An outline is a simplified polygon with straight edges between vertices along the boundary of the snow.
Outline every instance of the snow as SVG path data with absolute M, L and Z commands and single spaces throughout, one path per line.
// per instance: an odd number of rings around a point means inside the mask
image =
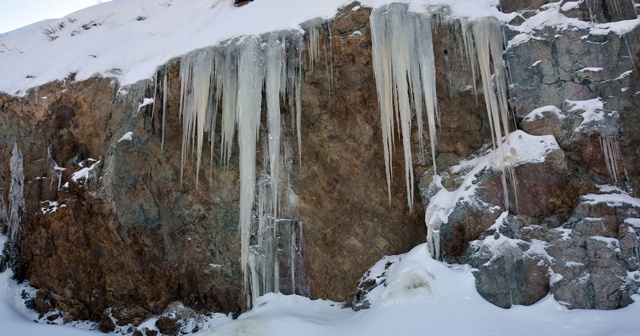
M 72 181 L 77 182 L 78 182 L 82 180 L 86 181 L 89 179 L 90 173 L 101 161 L 95 161 L 90 167 L 86 167 L 72 174 L 71 179 Z
M 440 259 L 439 246 L 439 229 L 442 224 L 447 222 L 449 216 L 458 202 L 464 202 L 484 207 L 486 204 L 476 204 L 479 202 L 474 196 L 477 187 L 476 176 L 486 169 L 501 171 L 502 167 L 496 159 L 500 156 L 504 159 L 503 164 L 510 168 L 529 163 L 539 163 L 544 162 L 547 155 L 552 152 L 559 150 L 559 146 L 553 135 L 536 136 L 530 135 L 518 129 L 510 134 L 511 144 L 504 143 L 501 148 L 502 154 L 497 153 L 500 149 L 488 150 L 477 157 L 469 160 L 463 161 L 458 165 L 451 167 L 452 172 L 465 172 L 464 179 L 460 186 L 455 191 L 449 191 L 442 186 L 441 177 L 436 175 L 428 189 L 439 190 L 430 200 L 426 210 L 425 219 L 427 230 L 427 241 L 435 259 Z
M 387 272 L 387 286 L 378 286 L 367 296 L 372 302 L 372 308 L 356 312 L 343 308 L 334 302 L 323 300 L 311 300 L 301 297 L 270 294 L 260 298 L 259 303 L 253 310 L 242 315 L 236 320 L 198 334 L 203 335 L 357 335 L 375 336 L 402 335 L 580 335 L 636 335 L 640 325 L 637 318 L 640 308 L 638 304 L 615 311 L 568 310 L 550 296 L 529 307 L 514 306 L 510 309 L 502 309 L 485 302 L 475 290 L 475 281 L 470 266 L 446 265 L 432 259 L 423 243 L 406 254 L 381 260 L 376 266 L 380 270 L 388 261 L 399 261 L 392 264 Z
M 551 105 L 547 105 L 547 106 L 540 107 L 535 109 L 528 114 L 527 114 L 523 120 L 524 121 L 533 121 L 538 119 L 542 119 L 546 116 L 544 116 L 545 112 L 551 113 L 557 116 L 559 120 L 565 119 L 565 116 L 563 115 L 561 110 L 555 106 Z
M 153 98 L 144 98 L 142 103 L 139 104 L 137 109 L 134 115 L 137 115 L 141 108 L 145 107 L 146 106 L 153 105 L 155 101 Z
M 118 142 L 127 141 L 132 141 L 133 133 L 134 132 L 126 132 L 118 141 Z
M 590 236 L 590 238 L 597 241 L 602 242 L 606 244 L 608 248 L 619 252 L 620 250 L 618 246 L 619 241 L 615 238 L 606 237 L 600 236 Z
M 617 206 L 630 205 L 636 207 L 640 207 L 640 199 L 631 196 L 625 193 L 621 194 L 589 194 L 581 196 L 585 203 L 590 204 L 606 203 L 609 206 Z
M 424 335 L 427 330 L 432 335 L 511 335 L 536 336 L 545 334 L 554 335 L 596 335 L 627 336 L 636 335 L 640 327 L 640 304 L 634 303 L 628 307 L 613 311 L 593 310 L 569 310 L 549 296 L 531 306 L 514 306 L 509 309 L 498 308 L 482 299 L 475 289 L 475 280 L 472 267 L 460 265 L 447 265 L 431 258 L 425 244 L 421 244 L 405 255 L 385 257 L 372 268 L 372 274 L 381 274 L 387 262 L 393 262 L 387 273 L 387 286 L 376 287 L 368 297 L 372 302 L 372 308 L 355 312 L 339 303 L 326 300 L 314 300 L 294 295 L 270 294 L 260 297 L 252 310 L 241 315 L 235 320 L 225 316 L 215 318 L 200 332 L 194 335 L 260 335 L 267 336 L 290 335 L 322 336 L 331 335 L 377 336 L 400 335 Z M 37 317 L 37 313 L 26 308 L 21 297 L 22 290 L 33 292 L 26 284 L 18 285 L 11 278 L 11 270 L 0 274 L 0 318 L 2 322 L 3 336 L 60 335 L 105 335 L 96 331 L 33 322 Z M 158 318 L 150 318 L 141 327 L 156 330 L 155 323 Z
M 41 201 L 41 205 L 42 207 L 40 209 L 43 215 L 45 215 L 51 213 L 55 213 L 58 211 L 59 205 L 57 201 L 50 201 L 46 200 L 48 201 Z
M 609 114 L 616 113 L 615 111 L 608 111 L 604 109 L 604 101 L 599 97 L 594 99 L 578 101 L 566 100 L 565 99 L 565 103 L 571 106 L 568 112 L 574 112 L 585 111 L 579 115 L 582 115 L 583 120 L 579 126 L 574 129 L 575 132 L 582 131 L 580 130 L 588 129 L 590 125 L 597 125 L 599 121 L 605 120 L 605 114 Z
M 352 2 L 351 0 L 305 0 L 291 1 L 283 0 L 255 1 L 245 6 L 235 8 L 230 0 L 113 0 L 71 14 L 61 19 L 43 21 L 0 35 L 0 71 L 3 75 L 0 85 L 0 92 L 21 96 L 27 94 L 26 90 L 56 80 L 62 80 L 71 74 L 75 74 L 75 80 L 83 80 L 95 75 L 116 77 L 122 85 L 132 84 L 140 80 L 152 77 L 157 67 L 176 57 L 186 54 L 193 50 L 217 44 L 238 36 L 255 35 L 270 31 L 295 29 L 300 30 L 300 23 L 316 18 L 328 19 L 333 17 L 339 8 Z M 506 17 L 495 8 L 498 0 L 453 0 L 448 2 L 453 16 L 476 18 L 486 16 Z M 440 4 L 442 0 L 407 0 L 411 10 L 423 11 L 425 7 Z M 392 0 L 362 0 L 361 6 L 378 7 L 393 2 Z M 42 32 L 42 28 L 53 29 L 53 41 Z
M 548 27 L 558 30 L 576 29 L 584 29 L 588 30 L 590 35 L 606 35 L 610 33 L 614 33 L 621 36 L 627 34 L 640 25 L 640 18 L 606 23 L 595 23 L 567 17 L 562 12 L 568 11 L 576 7 L 580 1 L 576 2 L 567 2 L 561 6 L 562 1 L 557 1 L 542 6 L 541 10 L 537 10 L 534 15 L 525 20 L 520 26 L 509 25 L 509 28 L 520 33 L 513 37 L 507 44 L 507 48 L 511 48 L 528 41 L 532 39 L 543 39 L 536 34 Z
M 635 227 L 640 228 L 640 218 L 627 218 L 626 220 L 625 218 L 625 223 L 626 223 Z
M 586 67 L 576 71 L 579 72 L 600 72 L 604 69 L 600 67 Z

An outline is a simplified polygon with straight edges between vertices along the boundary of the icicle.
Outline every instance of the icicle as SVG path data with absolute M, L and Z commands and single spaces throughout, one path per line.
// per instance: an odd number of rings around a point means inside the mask
M 162 122 L 161 129 L 162 127 L 161 146 L 161 153 L 163 153 L 165 136 L 165 130 L 167 102 L 168 92 L 167 92 L 169 88 L 168 81 L 167 69 L 166 65 L 163 69 L 163 90 L 162 113 Z
M 183 167 L 186 160 L 190 141 L 194 140 L 193 147 L 196 157 L 196 188 L 198 185 L 199 168 L 201 163 L 205 129 L 207 126 L 207 112 L 209 108 L 209 93 L 213 68 L 213 56 L 212 52 L 208 50 L 203 50 L 187 55 L 181 62 L 181 75 L 183 81 L 187 80 L 190 85 L 190 89 L 185 98 L 181 113 L 183 117 L 183 137 L 182 160 Z M 187 67 L 183 73 L 183 67 Z
M 52 156 L 51 148 L 50 145 L 47 149 L 47 159 L 50 166 L 50 171 L 49 173 L 51 177 L 50 188 L 51 190 L 54 180 L 54 176 L 57 176 L 58 179 L 57 190 L 60 190 L 61 186 L 62 175 L 62 171 L 66 170 L 66 168 L 63 168 L 59 166 Z
M 242 50 L 239 57 L 238 76 L 237 106 L 238 138 L 240 154 L 240 204 L 239 223 L 241 235 L 241 263 L 245 278 L 245 289 L 248 284 L 248 264 L 251 222 L 251 212 L 253 207 L 256 179 L 256 150 L 257 136 L 260 124 L 260 117 L 262 98 L 262 88 L 264 81 L 264 61 L 261 56 L 260 41 L 257 37 L 247 37 L 241 46 Z
M 389 200 L 391 203 L 391 189 L 392 173 L 391 169 L 394 132 L 394 124 L 397 124 L 402 141 L 405 163 L 405 181 L 407 189 L 407 201 L 411 211 L 413 207 L 414 183 L 411 146 L 411 112 L 413 107 L 416 113 L 419 135 L 420 153 L 424 145 L 422 117 L 423 106 L 426 107 L 430 135 L 433 164 L 435 168 L 435 151 L 436 137 L 435 130 L 437 119 L 437 103 L 435 77 L 435 70 L 430 16 L 407 12 L 408 5 L 402 4 L 393 4 L 386 7 L 374 10 L 370 17 L 372 36 L 373 62 L 380 112 Z
M 290 264 L 289 260 L 280 260 L 279 247 L 280 203 L 287 204 L 287 199 L 281 202 L 282 194 L 286 191 L 281 180 L 289 178 L 291 165 L 283 163 L 283 147 L 287 148 L 288 161 L 291 156 L 292 148 L 283 145 L 282 117 L 280 102 L 288 99 L 293 123 L 297 134 L 299 158 L 301 162 L 301 119 L 302 49 L 304 42 L 302 34 L 282 35 L 270 33 L 260 37 L 254 36 L 233 40 L 225 46 L 200 50 L 184 56 L 181 61 L 180 69 L 181 87 L 180 114 L 183 124 L 182 163 L 183 167 L 190 152 L 197 158 L 196 175 L 197 180 L 204 139 L 204 133 L 208 131 L 212 157 L 216 139 L 217 111 L 221 108 L 220 165 L 229 165 L 237 124 L 237 137 L 239 145 L 240 195 L 239 227 L 241 243 L 241 254 L 240 258 L 248 306 L 264 293 L 280 291 L 280 266 Z M 268 133 L 263 139 L 264 151 L 263 168 L 258 185 L 257 223 L 253 216 L 256 181 L 256 151 L 263 105 L 266 106 L 266 117 Z M 166 93 L 166 78 L 162 78 Z M 292 208 L 288 205 L 287 212 Z
M 325 43 L 325 55 L 327 72 L 329 84 L 329 95 L 333 94 L 334 77 L 333 64 L 333 38 L 330 25 L 330 21 L 326 23 L 326 28 L 328 36 L 328 43 L 329 44 Z
M 616 185 L 618 183 L 619 167 L 619 163 L 621 160 L 621 153 L 618 140 L 614 138 L 605 136 L 601 136 L 599 138 L 605 161 L 606 166 L 610 176 Z
M 319 61 L 320 42 L 320 38 L 321 34 L 320 30 L 321 28 L 321 24 L 316 24 L 309 28 L 308 41 L 308 65 L 310 72 L 313 72 L 315 64 Z
M 4 198 L 3 191 L 0 191 L 0 232 L 2 231 L 2 227 L 8 227 L 9 223 L 10 223 L 9 220 L 7 212 L 7 207 Z M 4 248 L 2 247 L 0 246 L 0 248 Z
M 471 58 L 472 72 L 476 64 L 479 69 L 492 137 L 493 145 L 497 150 L 497 165 L 502 172 L 502 178 L 505 209 L 509 210 L 509 197 L 505 172 L 506 167 L 502 139 L 504 133 L 506 143 L 510 144 L 509 133 L 509 113 L 507 99 L 506 71 L 502 57 L 503 51 L 503 41 L 500 23 L 495 17 L 487 17 L 473 21 L 466 33 Z
M 230 44 L 224 48 L 224 54 L 216 58 L 216 69 L 218 69 L 218 73 L 222 73 L 222 119 L 221 142 L 221 163 L 228 166 L 229 161 L 233 148 L 233 140 L 235 133 L 237 105 L 238 79 L 238 69 L 237 52 L 234 44 Z
M 22 213 L 26 212 L 26 206 L 23 192 L 24 188 L 23 159 L 22 151 L 18 148 L 17 144 L 14 144 L 10 161 L 10 166 L 11 180 L 9 196 L 10 210 L 7 232 L 7 235 L 14 243 L 21 229 L 20 223 Z
M 272 218 L 278 218 L 277 213 L 278 196 L 280 152 L 281 124 L 280 97 L 283 86 L 282 79 L 286 71 L 285 64 L 284 46 L 282 42 L 277 40 L 277 36 L 270 34 L 266 47 L 266 75 L 265 82 L 268 128 L 269 157 L 270 169 L 273 209 Z

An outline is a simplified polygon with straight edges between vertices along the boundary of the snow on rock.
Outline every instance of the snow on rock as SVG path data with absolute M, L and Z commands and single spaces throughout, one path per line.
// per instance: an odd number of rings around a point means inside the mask
M 575 8 L 583 1 L 561 3 L 561 1 L 546 4 L 539 9 L 535 11 L 535 14 L 528 18 L 520 25 L 508 25 L 508 27 L 518 33 L 512 39 L 507 42 L 507 49 L 526 42 L 532 39 L 542 39 L 538 36 L 538 32 L 543 33 L 544 28 L 553 28 L 560 31 L 570 29 L 587 29 L 591 35 L 606 35 L 610 33 L 614 33 L 618 35 L 623 35 L 628 33 L 640 25 L 640 18 L 604 23 L 596 23 L 584 21 L 574 18 L 567 17 L 563 13 Z
M 626 193 L 611 193 L 609 194 L 589 194 L 581 196 L 581 197 L 586 204 L 593 204 L 604 203 L 610 206 L 617 206 L 630 205 L 636 207 L 640 207 L 640 199 L 633 197 Z
M 579 126 L 574 129 L 575 132 L 594 132 L 603 135 L 613 135 L 613 133 L 617 133 L 617 126 L 618 112 L 604 109 L 604 103 L 603 99 L 598 97 L 593 99 L 578 101 L 566 100 L 565 103 L 569 109 L 568 110 L 569 113 L 579 113 L 583 119 Z
M 548 105 L 535 109 L 525 116 L 523 120 L 525 122 L 533 121 L 535 120 L 545 118 L 544 113 L 550 113 L 556 116 L 561 120 L 566 118 L 566 116 L 562 114 L 561 110 L 555 106 L 551 105 Z
M 432 259 L 426 246 L 422 243 L 407 254 L 384 257 L 369 270 L 365 278 L 377 283 L 366 298 L 370 303 L 369 309 L 354 312 L 341 304 L 325 300 L 311 300 L 307 298 L 272 293 L 261 297 L 254 309 L 224 324 L 202 332 L 196 335 L 306 335 L 310 336 L 339 335 L 371 336 L 406 335 L 422 335 L 426 332 L 435 335 L 539 335 L 543 334 L 582 335 L 635 335 L 640 324 L 636 317 L 640 310 L 638 303 L 614 312 L 591 310 L 569 310 L 549 295 L 534 305 L 527 307 L 514 305 L 511 309 L 498 308 L 482 299 L 475 288 L 475 279 L 469 266 L 444 264 Z M 553 280 L 561 281 L 563 276 L 558 274 Z M 633 278 L 637 274 L 629 273 L 627 277 Z
M 118 141 L 118 142 L 127 141 L 132 141 L 133 136 L 133 132 L 126 132 Z
M 48 201 L 42 201 L 41 204 L 42 207 L 40 209 L 43 215 L 49 214 L 51 213 L 55 213 L 58 211 L 59 205 L 57 201 L 50 201 L 46 200 Z
M 433 256 L 437 259 L 441 258 L 439 248 L 440 244 L 439 237 L 441 225 L 448 222 L 448 217 L 459 202 L 474 204 L 482 209 L 489 206 L 474 196 L 478 187 L 477 176 L 486 170 L 500 170 L 497 164 L 498 150 L 488 150 L 474 158 L 461 162 L 457 165 L 450 168 L 451 173 L 461 174 L 459 186 L 454 190 L 450 191 L 442 185 L 442 176 L 436 175 L 428 187 L 430 193 L 429 202 L 426 208 L 427 241 Z M 518 129 L 510 134 L 511 143 L 502 145 L 504 163 L 511 168 L 530 163 L 540 163 L 545 161 L 547 155 L 560 149 L 554 137 L 550 135 L 538 136 L 530 135 Z M 485 209 L 492 212 L 492 209 Z
M 91 173 L 97 165 L 98 165 L 102 162 L 99 160 L 97 161 L 96 161 L 89 167 L 82 168 L 82 169 L 72 174 L 71 179 L 73 181 L 77 183 L 78 183 L 83 180 L 86 181 L 89 179 Z
M 144 98 L 142 103 L 139 103 L 138 107 L 134 115 L 136 115 L 139 113 L 140 109 L 146 106 L 152 105 L 155 103 L 155 99 L 151 98 Z

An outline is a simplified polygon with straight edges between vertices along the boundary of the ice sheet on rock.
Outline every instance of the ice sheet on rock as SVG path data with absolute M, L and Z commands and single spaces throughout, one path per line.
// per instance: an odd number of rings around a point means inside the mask
M 23 156 L 22 151 L 18 148 L 17 144 L 14 144 L 9 164 L 10 168 L 11 180 L 9 194 L 9 217 L 7 231 L 7 236 L 11 241 L 15 242 L 17 237 L 21 230 L 21 220 L 22 214 L 26 212 L 26 207 L 24 195 L 24 183 L 23 160 Z

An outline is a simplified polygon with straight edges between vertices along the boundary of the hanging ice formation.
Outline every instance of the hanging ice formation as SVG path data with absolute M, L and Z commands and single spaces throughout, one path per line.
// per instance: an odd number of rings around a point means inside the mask
M 480 70 L 480 74 L 488 117 L 493 141 L 493 145 L 497 152 L 496 164 L 502 172 L 502 182 L 505 208 L 508 212 L 510 206 L 506 175 L 510 176 L 515 190 L 516 183 L 515 174 L 510 165 L 506 162 L 502 139 L 504 133 L 505 141 L 509 145 L 509 123 L 510 115 L 507 102 L 507 73 L 503 59 L 503 37 L 500 23 L 495 17 L 487 17 L 462 24 L 465 29 L 462 33 L 466 35 L 465 42 L 465 47 L 471 66 L 474 78 L 476 66 Z M 513 193 L 517 198 L 517 193 Z
M 209 134 L 212 162 L 218 111 L 221 111 L 220 134 L 220 165 L 228 165 L 233 148 L 233 139 L 237 130 L 239 148 L 240 186 L 240 203 L 239 224 L 241 240 L 241 261 L 248 307 L 252 299 L 269 292 L 279 291 L 280 268 L 278 260 L 279 226 L 283 221 L 280 211 L 287 188 L 282 186 L 282 178 L 289 176 L 282 164 L 282 124 L 281 101 L 287 101 L 292 124 L 296 125 L 298 137 L 298 153 L 301 149 L 300 135 L 301 111 L 302 50 L 304 46 L 302 35 L 297 32 L 281 32 L 235 39 L 222 46 L 198 50 L 183 56 L 180 63 L 181 97 L 180 109 L 183 125 L 182 154 L 182 172 L 190 152 L 196 156 L 196 187 L 198 183 L 205 133 Z M 258 141 L 263 105 L 266 106 L 267 149 L 263 164 L 265 169 L 260 182 L 260 201 L 258 205 L 258 221 L 254 224 L 253 215 L 256 180 L 256 146 Z M 297 221 L 287 219 L 287 225 L 300 225 Z M 293 244 L 299 243 L 299 239 L 289 240 Z
M 394 129 L 397 125 L 402 140 L 405 163 L 405 178 L 408 206 L 413 210 L 414 188 L 414 180 L 411 150 L 411 112 L 415 111 L 417 124 L 420 152 L 424 149 L 423 121 L 422 114 L 426 108 L 431 146 L 432 159 L 435 167 L 435 128 L 439 118 L 436 93 L 435 68 L 431 27 L 431 15 L 408 12 L 406 4 L 393 4 L 388 6 L 373 10 L 370 19 L 372 36 L 373 64 L 380 111 L 388 194 L 391 203 L 391 188 L 392 174 L 391 163 L 393 159 Z
M 21 229 L 20 225 L 21 219 L 21 215 L 26 209 L 24 195 L 23 155 L 20 149 L 14 143 L 10 165 L 11 181 L 9 195 L 9 218 L 8 222 L 7 235 L 11 241 L 15 241 Z
M 613 137 L 609 136 L 605 136 L 601 135 L 599 138 L 601 147 L 603 152 L 605 162 L 609 175 L 616 185 L 618 182 L 618 176 L 620 172 L 620 163 L 621 155 L 619 143 L 617 139 Z
M 438 107 L 436 91 L 435 64 L 431 26 L 438 17 L 431 10 L 421 14 L 409 12 L 406 4 L 394 4 L 373 10 L 370 18 L 372 37 L 373 63 L 381 117 L 381 124 L 389 199 L 392 176 L 391 166 L 393 153 L 395 127 L 397 126 L 403 146 L 408 205 L 411 210 L 413 205 L 414 184 L 411 143 L 411 113 L 415 112 L 417 125 L 420 154 L 424 149 L 422 114 L 426 110 L 433 166 L 435 175 L 436 126 L 439 122 Z M 515 176 L 503 153 L 503 134 L 509 144 L 509 112 L 507 102 L 507 84 L 506 70 L 503 60 L 503 38 L 500 23 L 496 18 L 487 17 L 471 21 L 464 18 L 458 21 L 461 27 L 464 47 L 470 66 L 475 89 L 475 79 L 478 72 L 481 80 L 492 136 L 494 149 L 497 149 L 496 166 L 501 170 L 505 208 L 509 209 L 509 199 L 506 175 L 510 175 L 515 190 Z M 427 212 L 426 221 L 428 232 L 427 240 L 435 257 L 439 258 L 439 229 L 443 219 L 433 218 Z M 434 8 L 437 13 L 443 8 Z

